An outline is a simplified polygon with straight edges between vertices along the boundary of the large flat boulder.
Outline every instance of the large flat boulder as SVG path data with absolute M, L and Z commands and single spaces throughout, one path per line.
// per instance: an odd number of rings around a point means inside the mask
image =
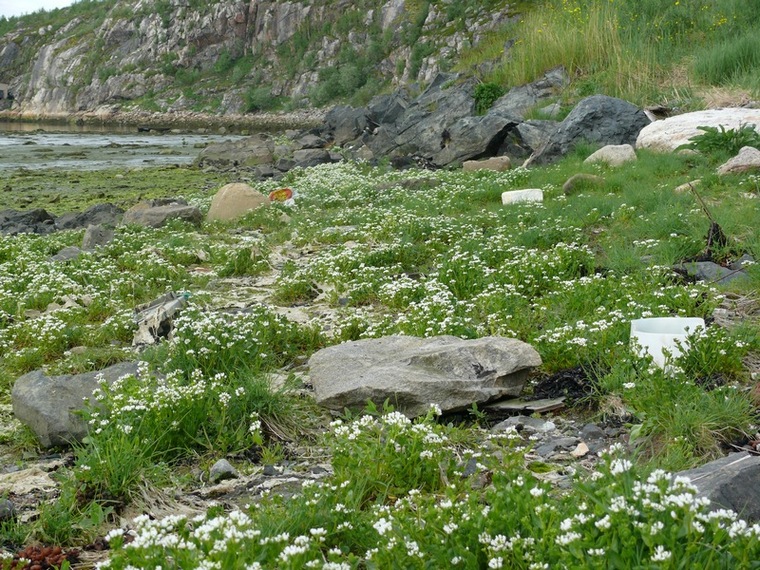
M 11 393 L 13 410 L 16 417 L 33 430 L 42 445 L 46 447 L 70 445 L 83 439 L 87 433 L 87 424 L 77 412 L 83 409 L 85 400 L 94 403 L 93 396 L 94 390 L 99 387 L 98 380 L 99 374 L 110 385 L 120 377 L 137 373 L 137 362 L 123 362 L 99 371 L 76 375 L 67 375 L 48 377 L 39 370 L 28 373 L 17 379 Z
M 204 218 L 197 206 L 188 205 L 184 199 L 158 199 L 140 202 L 125 212 L 122 219 L 122 224 L 132 224 L 155 228 L 161 227 L 172 220 L 178 219 L 199 226 Z
M 712 109 L 681 114 L 662 120 L 653 122 L 642 129 L 636 140 L 636 148 L 644 148 L 660 152 L 672 152 L 682 145 L 689 143 L 691 138 L 705 133 L 697 128 L 703 126 L 715 128 L 738 129 L 747 124 L 755 125 L 756 131 L 760 126 L 760 109 L 738 108 L 724 108 L 722 109 Z
M 431 404 L 436 404 L 445 412 L 467 409 L 474 403 L 479 405 L 500 398 L 520 395 L 530 370 L 541 364 L 540 355 L 529 345 L 516 339 L 489 337 L 473 340 L 464 340 L 451 336 L 424 338 L 404 336 L 390 336 L 385 338 L 363 340 L 341 344 L 318 351 L 309 360 L 310 372 L 318 403 L 331 409 L 362 408 L 369 400 L 380 406 L 387 400 L 400 411 L 411 417 L 425 414 Z

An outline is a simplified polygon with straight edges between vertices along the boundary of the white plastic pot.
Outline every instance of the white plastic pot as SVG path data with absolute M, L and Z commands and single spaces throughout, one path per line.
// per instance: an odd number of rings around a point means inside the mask
M 656 364 L 661 368 L 665 367 L 665 355 L 662 350 L 667 349 L 672 359 L 682 354 L 682 348 L 686 348 L 686 337 L 700 327 L 704 328 L 705 324 L 702 318 L 663 317 L 638 319 L 631 321 L 631 340 L 636 342 L 635 348 L 641 356 L 648 354 L 652 356 Z M 680 342 L 681 348 L 676 342 Z

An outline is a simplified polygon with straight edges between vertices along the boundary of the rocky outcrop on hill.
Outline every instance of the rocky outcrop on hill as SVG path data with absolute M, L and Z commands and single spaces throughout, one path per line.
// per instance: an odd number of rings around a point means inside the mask
M 557 68 L 536 82 L 510 91 L 481 116 L 476 113 L 474 83 L 453 74 L 439 74 L 422 94 L 413 99 L 405 89 L 373 98 L 366 107 L 337 106 L 327 112 L 323 126 L 304 133 L 290 133 L 288 139 L 258 135 L 238 141 L 211 145 L 198 156 L 197 165 L 222 167 L 254 167 L 260 178 L 277 177 L 295 167 L 306 167 L 350 157 L 374 161 L 389 159 L 394 166 L 414 165 L 434 168 L 459 165 L 469 161 L 498 157 L 503 158 L 498 169 L 504 169 L 504 164 L 528 162 L 547 163 L 558 159 L 582 142 L 599 145 L 628 145 L 631 154 L 637 134 L 650 121 L 641 109 L 623 100 L 600 95 L 582 99 L 563 122 L 547 120 L 525 120 L 523 116 L 532 101 L 533 107 L 556 95 L 568 82 L 565 72 Z
M 105 114 L 134 106 L 166 112 L 197 110 L 228 115 L 267 107 L 273 98 L 290 97 L 298 105 L 308 98 L 320 105 L 339 96 L 349 96 L 369 82 L 376 84 L 411 85 L 417 82 L 429 83 L 440 71 L 450 67 L 458 54 L 512 17 L 507 0 L 453 10 L 444 4 L 410 2 L 406 0 L 372 0 L 360 3 L 331 0 L 318 3 L 221 0 L 201 2 L 182 0 L 121 0 L 114 3 L 82 3 L 70 7 L 41 27 L 25 27 L 23 18 L 18 27 L 0 39 L 0 80 L 9 83 L 16 98 L 14 108 L 26 114 L 50 114 L 97 110 Z

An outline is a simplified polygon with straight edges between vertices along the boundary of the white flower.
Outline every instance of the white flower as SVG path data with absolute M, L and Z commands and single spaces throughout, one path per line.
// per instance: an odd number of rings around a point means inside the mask
M 662 562 L 666 561 L 671 558 L 672 553 L 664 548 L 665 547 L 661 545 L 659 545 L 655 548 L 655 552 L 650 559 L 654 562 Z
M 385 533 L 392 529 L 392 523 L 385 518 L 381 518 L 373 524 L 373 527 L 381 536 L 387 534 Z
M 503 558 L 501 557 L 497 557 L 489 560 L 488 567 L 492 569 L 497 569 L 502 568 L 503 564 Z

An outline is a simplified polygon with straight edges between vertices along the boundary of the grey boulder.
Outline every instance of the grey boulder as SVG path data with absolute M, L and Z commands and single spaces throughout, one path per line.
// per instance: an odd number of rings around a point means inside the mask
M 189 205 L 182 199 L 159 199 L 140 202 L 128 210 L 123 216 L 122 223 L 127 224 L 133 224 L 155 228 L 162 227 L 171 220 L 178 219 L 198 226 L 202 223 L 203 215 L 197 207 Z
M 760 456 L 743 452 L 730 454 L 723 458 L 711 462 L 697 468 L 678 473 L 682 475 L 688 477 L 698 490 L 698 496 L 710 499 L 712 509 L 719 509 L 723 508 L 735 511 L 743 519 L 751 523 L 760 522 Z
M 94 390 L 99 387 L 98 380 L 99 374 L 110 385 L 122 376 L 136 374 L 137 370 L 137 362 L 123 362 L 100 371 L 74 375 L 67 375 L 48 377 L 39 370 L 28 373 L 17 379 L 11 393 L 14 414 L 20 421 L 30 427 L 44 447 L 69 445 L 82 440 L 87 433 L 87 424 L 77 412 L 84 408 L 85 400 L 95 403 L 93 396 Z
M 437 404 L 444 413 L 465 409 L 475 403 L 479 405 L 499 398 L 516 396 L 521 393 L 531 369 L 541 364 L 540 356 L 530 345 L 515 339 L 489 337 L 473 340 L 464 340 L 451 336 L 424 338 L 404 336 L 390 336 L 384 338 L 355 341 L 326 348 L 315 353 L 309 361 L 311 379 L 318 403 L 331 409 L 362 408 L 369 400 L 380 406 L 387 400 L 398 410 L 411 417 L 426 413 L 431 404 Z
M 595 95 L 581 100 L 567 117 L 562 121 L 554 134 L 550 136 L 544 148 L 533 157 L 536 164 L 547 164 L 570 152 L 577 144 L 584 142 L 601 146 L 612 145 L 634 144 L 639 132 L 651 122 L 643 110 L 626 101 L 604 95 Z

